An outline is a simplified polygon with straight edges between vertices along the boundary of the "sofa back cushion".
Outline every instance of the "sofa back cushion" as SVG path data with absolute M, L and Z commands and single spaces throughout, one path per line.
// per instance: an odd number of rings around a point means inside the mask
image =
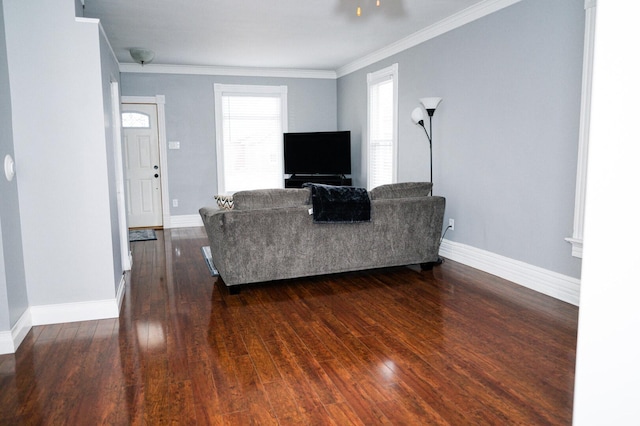
M 310 204 L 310 188 L 299 189 L 295 188 L 288 188 L 284 189 L 280 188 L 278 189 L 266 189 L 242 191 L 236 192 L 233 196 L 235 210 L 248 210 L 270 208 L 281 208 L 292 207 Z
M 402 183 L 398 183 L 382 185 L 374 188 L 370 191 L 370 197 L 372 200 L 379 199 L 390 199 L 403 198 L 422 197 L 429 196 L 432 186 L 432 182 L 406 182 Z

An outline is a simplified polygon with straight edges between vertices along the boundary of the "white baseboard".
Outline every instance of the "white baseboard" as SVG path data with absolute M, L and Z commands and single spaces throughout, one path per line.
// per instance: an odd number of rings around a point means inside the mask
M 124 296 L 126 290 L 125 283 L 126 285 L 125 275 L 124 273 L 121 277 L 120 283 L 119 283 L 116 295 L 116 300 L 118 311 L 118 316 L 121 309 Z
M 0 333 L 0 355 L 15 353 L 16 347 L 14 344 L 11 331 L 4 331 Z
M 35 306 L 29 307 L 21 317 L 11 331 L 0 332 L 0 354 L 7 354 L 15 352 L 33 326 L 104 319 L 119 317 L 120 310 L 126 289 L 125 275 L 123 274 L 118 287 L 115 299 L 85 302 Z
M 73 303 L 67 303 L 52 305 L 31 306 L 29 310 L 31 314 L 31 321 L 33 325 L 43 325 L 63 323 L 95 320 L 119 317 L 119 301 L 115 298 L 112 299 Z
M 203 226 L 202 218 L 198 213 L 193 215 L 187 215 L 171 216 L 170 225 L 168 228 L 175 228 L 194 227 L 198 227 Z
M 31 316 L 28 308 L 15 324 L 11 331 L 0 332 L 0 355 L 14 353 L 22 342 L 32 327 Z
M 571 277 L 515 260 L 480 249 L 448 240 L 443 240 L 439 252 L 441 256 L 464 264 L 491 274 L 571 304 L 577 306 L 579 305 L 580 285 L 580 279 Z

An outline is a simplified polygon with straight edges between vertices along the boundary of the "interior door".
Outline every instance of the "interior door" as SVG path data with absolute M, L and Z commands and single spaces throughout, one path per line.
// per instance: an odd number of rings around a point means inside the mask
M 157 108 L 155 104 L 135 104 L 123 103 L 122 110 L 122 124 L 124 136 L 125 178 L 125 185 L 127 201 L 127 220 L 130 228 L 147 227 L 162 227 L 162 196 L 160 174 L 160 161 L 158 139 Z

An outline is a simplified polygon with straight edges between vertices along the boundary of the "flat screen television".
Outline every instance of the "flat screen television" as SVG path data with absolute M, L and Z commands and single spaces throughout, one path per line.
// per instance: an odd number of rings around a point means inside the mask
M 298 175 L 325 174 L 330 175 L 345 175 L 351 173 L 351 166 L 350 131 L 333 131 L 327 132 L 284 133 L 284 162 L 285 174 Z

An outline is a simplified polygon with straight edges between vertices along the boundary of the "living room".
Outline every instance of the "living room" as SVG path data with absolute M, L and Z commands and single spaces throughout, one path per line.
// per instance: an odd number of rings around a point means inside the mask
M 398 181 L 429 180 L 429 147 L 422 129 L 410 120 L 411 110 L 418 105 L 418 98 L 435 95 L 444 98 L 434 117 L 434 194 L 447 196 L 446 219 L 453 218 L 457 228 L 446 235 L 447 255 L 481 259 L 486 263 L 511 263 L 513 276 L 536 276 L 538 284 L 544 275 L 548 281 L 536 289 L 577 305 L 581 262 L 565 239 L 572 236 L 574 218 L 584 36 L 584 6 L 579 2 L 520 2 L 420 44 L 368 65 L 354 64 L 337 71 L 337 78 L 309 77 L 306 72 L 293 77 L 226 76 L 199 74 L 197 67 L 127 66 L 121 77 L 122 96 L 165 96 L 166 141 L 180 141 L 181 149 L 167 151 L 170 199 L 178 199 L 179 205 L 170 209 L 172 222 L 188 225 L 198 225 L 197 208 L 211 203 L 217 189 L 213 84 L 287 85 L 290 131 L 350 130 L 352 134 L 352 178 L 355 186 L 367 186 L 363 142 L 366 123 L 366 75 L 397 63 L 399 68 L 398 137 L 399 142 Z
M 373 63 L 337 70 L 335 78 L 290 76 L 232 76 L 155 73 L 151 65 L 143 72 L 115 72 L 123 96 L 165 96 L 167 141 L 181 141 L 181 150 L 168 152 L 169 193 L 181 202 L 169 212 L 173 223 L 189 226 L 199 207 L 213 203 L 216 185 L 213 83 L 288 85 L 291 131 L 351 129 L 354 159 L 364 159 L 361 142 L 366 121 L 366 74 L 396 63 L 399 67 L 399 181 L 427 180 L 429 157 L 424 133 L 410 121 L 410 113 L 422 96 L 440 96 L 444 99 L 434 118 L 434 193 L 447 197 L 446 218 L 455 218 L 456 230 L 447 234 L 443 247 L 447 256 L 517 264 L 513 270 L 550 276 L 550 281 L 566 286 L 571 303 L 577 304 L 582 265 L 565 239 L 573 235 L 580 116 L 585 14 L 583 1 L 537 2 L 525 0 Z M 79 164 L 85 159 L 103 171 L 111 166 L 112 156 L 77 150 L 86 133 L 82 128 L 70 136 L 77 142 L 52 148 L 36 145 L 43 152 L 32 157 L 24 141 L 44 140 L 52 126 L 24 139 L 25 116 L 35 93 L 28 103 L 10 97 L 18 180 L 25 173 L 21 189 L 2 187 L 3 211 L 2 234 L 4 246 L 3 266 L 9 278 L 1 298 L 8 313 L 0 330 L 12 331 L 27 308 L 117 298 L 121 254 L 111 241 L 115 214 L 113 204 L 103 203 L 105 233 L 98 255 L 88 259 L 87 273 L 81 273 L 77 283 L 65 283 L 65 265 L 85 264 L 87 245 L 76 237 L 50 260 L 45 260 L 43 273 L 38 266 L 74 226 L 75 213 L 70 216 L 67 209 L 77 207 L 78 218 L 91 215 L 102 195 L 114 198 L 107 179 L 110 172 L 101 173 L 100 194 L 96 196 L 71 173 L 59 179 L 60 164 L 47 164 L 50 157 Z M 83 72 L 99 74 L 98 59 L 92 56 L 88 67 L 79 59 L 66 65 L 69 76 L 54 74 L 66 83 L 59 94 L 52 77 L 47 91 L 55 92 L 41 116 L 55 112 L 55 104 L 69 96 L 68 88 L 82 83 Z M 51 57 L 21 59 L 21 68 L 16 68 L 16 29 L 6 16 L 16 17 L 17 3 L 4 0 L 4 24 L 7 34 L 8 76 L 16 69 L 47 69 Z M 40 219 L 32 213 L 42 203 L 58 206 L 51 222 L 60 227 L 53 231 L 38 224 Z M 43 72 L 34 72 L 30 80 L 11 81 L 11 95 L 18 96 Z M 95 267 L 106 277 L 92 293 L 84 290 L 85 277 L 96 276 Z M 354 184 L 366 185 L 366 174 L 361 161 L 353 161 Z M 36 189 L 35 175 L 52 181 L 46 188 Z M 20 208 L 5 206 L 5 199 L 19 199 Z M 94 260 L 105 256 L 112 259 L 107 266 Z M 80 226 L 92 226 L 88 219 L 79 219 Z M 65 65 L 58 64 L 55 72 L 64 73 Z M 108 101 L 97 95 L 101 107 Z M 89 198 L 81 203 L 74 194 Z M 73 37 L 56 41 L 74 43 Z M 66 112 L 82 112 L 81 106 Z M 10 254 L 9 246 L 21 248 Z M 54 145 L 65 137 L 55 136 Z M 85 102 L 78 92 L 77 103 Z M 33 9 L 28 14 L 44 13 Z

